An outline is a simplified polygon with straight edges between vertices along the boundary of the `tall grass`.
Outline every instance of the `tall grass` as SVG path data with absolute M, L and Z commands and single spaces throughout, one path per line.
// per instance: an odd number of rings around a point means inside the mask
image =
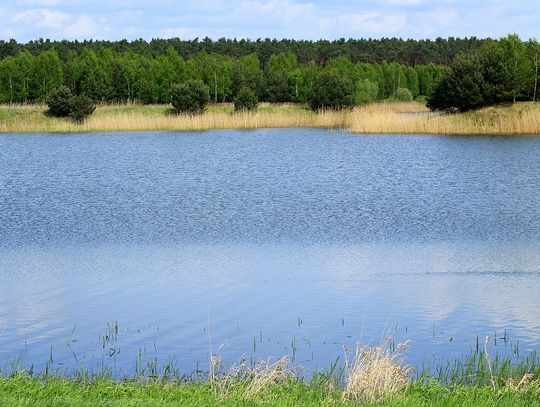
M 540 103 L 520 103 L 490 107 L 468 113 L 450 114 L 434 114 L 423 105 L 417 102 L 406 103 L 379 103 L 357 107 L 353 110 L 340 112 L 328 111 L 313 113 L 304 106 L 297 104 L 261 104 L 257 113 L 233 113 L 233 106 L 229 104 L 211 105 L 204 114 L 195 116 L 171 114 L 170 107 L 163 105 L 110 105 L 98 106 L 95 113 L 84 123 L 79 125 L 70 120 L 46 116 L 46 105 L 0 105 L 0 132 L 66 132 L 176 130 L 241 129 L 301 127 L 344 128 L 352 133 L 367 134 L 453 134 L 458 135 L 475 134 L 498 135 L 513 135 L 540 134 Z
M 407 344 L 401 344 L 391 350 L 388 342 L 385 342 L 378 346 L 367 346 L 358 344 L 354 355 L 351 360 L 347 354 L 345 369 L 346 373 L 345 386 L 343 392 L 343 399 L 358 402 L 378 402 L 387 399 L 401 391 L 409 385 L 409 380 L 413 370 L 411 367 L 404 364 L 402 352 L 407 346 Z
M 348 126 L 349 130 L 354 133 L 381 134 L 437 134 L 460 135 L 475 134 L 498 135 L 517 135 L 540 134 L 540 103 L 517 103 L 512 105 L 490 107 L 475 111 L 465 113 L 447 114 L 435 114 L 418 104 L 413 105 L 391 104 L 375 104 L 357 108 L 352 112 Z
M 77 124 L 70 120 L 50 117 L 45 116 L 46 106 L 0 106 L 0 132 L 82 132 L 105 131 L 192 130 L 227 129 L 284 128 L 289 127 L 323 127 L 327 128 L 342 127 L 346 124 L 349 114 L 345 112 L 329 112 L 313 113 L 301 106 L 293 105 L 262 105 L 257 113 L 245 112 L 233 113 L 233 106 L 225 105 L 211 106 L 203 115 L 178 115 L 172 114 L 167 106 L 113 105 L 111 106 L 99 106 L 96 110 L 95 114 L 82 124 Z

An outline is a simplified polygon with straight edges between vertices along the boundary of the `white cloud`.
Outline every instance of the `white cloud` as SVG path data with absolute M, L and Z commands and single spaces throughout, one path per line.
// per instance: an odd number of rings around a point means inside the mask
M 16 14 L 12 16 L 11 20 L 16 23 L 30 24 L 36 27 L 44 28 L 61 29 L 65 23 L 69 21 L 70 19 L 69 15 L 62 12 L 48 9 L 32 9 Z
M 96 38 L 97 32 L 97 27 L 93 20 L 91 16 L 85 15 L 81 15 L 74 23 L 68 26 L 64 29 L 62 33 L 67 38 L 76 38 L 80 39 L 87 38 Z

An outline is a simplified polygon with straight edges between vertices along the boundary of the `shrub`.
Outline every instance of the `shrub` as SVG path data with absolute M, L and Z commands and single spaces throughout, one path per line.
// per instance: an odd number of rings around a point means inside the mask
M 96 107 L 93 101 L 89 97 L 82 95 L 78 96 L 75 96 L 70 99 L 71 111 L 69 115 L 77 122 L 80 123 L 84 122 L 87 117 L 91 115 L 94 111 Z
M 206 108 L 210 99 L 208 87 L 200 80 L 190 80 L 181 84 L 173 85 L 171 89 L 171 102 L 177 113 L 201 114 Z
M 354 106 L 355 102 L 354 87 L 349 78 L 340 75 L 334 71 L 324 71 L 316 79 L 313 85 L 312 91 L 308 97 L 308 104 L 312 110 L 327 109 L 337 110 Z
M 410 90 L 406 88 L 398 88 L 394 96 L 394 100 L 401 102 L 409 102 L 413 100 L 413 96 Z
M 72 92 L 67 86 L 61 86 L 57 88 L 52 90 L 49 94 L 46 101 L 49 109 L 49 113 L 53 116 L 58 117 L 66 117 L 70 115 L 71 111 L 71 100 L 73 96 Z
M 257 96 L 254 91 L 247 87 L 242 87 L 239 91 L 234 101 L 234 111 L 253 111 L 257 110 L 258 106 L 258 100 Z

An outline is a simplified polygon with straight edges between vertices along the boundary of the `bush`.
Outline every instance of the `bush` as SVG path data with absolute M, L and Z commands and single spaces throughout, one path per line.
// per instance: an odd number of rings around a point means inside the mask
M 398 88 L 396 92 L 395 93 L 394 98 L 396 101 L 403 102 L 408 102 L 413 101 L 413 96 L 410 90 L 406 88 Z
M 47 99 L 50 114 L 56 117 L 71 117 L 75 122 L 82 123 L 89 116 L 93 113 L 96 107 L 92 100 L 86 96 L 74 96 L 69 88 L 65 86 L 61 86 L 51 91 Z
M 71 109 L 70 115 L 76 122 L 81 123 L 85 121 L 85 119 L 93 113 L 96 107 L 93 101 L 89 97 L 82 95 L 72 97 L 70 101 Z
M 254 91 L 247 87 L 242 87 L 239 91 L 234 101 L 234 111 L 253 111 L 257 110 L 258 106 L 258 100 L 257 96 Z
M 354 106 L 355 102 L 354 87 L 349 78 L 340 75 L 334 71 L 325 71 L 318 76 L 314 82 L 312 90 L 308 98 L 308 104 L 312 110 L 327 109 L 332 109 L 337 110 Z
M 206 108 L 210 99 L 208 87 L 200 80 L 190 80 L 181 84 L 173 85 L 171 89 L 171 102 L 177 113 L 201 114 Z
M 52 90 L 49 94 L 46 101 L 49 109 L 49 113 L 53 116 L 58 117 L 66 117 L 70 115 L 71 111 L 71 100 L 73 96 L 72 92 L 67 86 L 61 86 L 57 88 Z

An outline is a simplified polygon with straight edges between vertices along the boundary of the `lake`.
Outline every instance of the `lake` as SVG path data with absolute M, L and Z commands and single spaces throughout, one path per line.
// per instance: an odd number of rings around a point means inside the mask
M 539 349 L 540 335 L 540 137 L 356 135 L 320 129 L 266 129 L 240 131 L 55 134 L 3 134 L 0 138 L 0 367 L 4 372 L 24 367 L 66 369 L 112 367 L 117 374 L 131 374 L 149 362 L 171 363 L 184 372 L 207 369 L 210 344 L 229 364 L 244 356 L 254 360 L 288 355 L 309 373 L 343 359 L 343 346 L 353 347 L 355 343 L 377 344 L 388 334 L 397 342 L 411 341 L 406 360 L 418 367 L 467 355 L 487 335 L 499 338 L 491 350 L 508 354 Z

